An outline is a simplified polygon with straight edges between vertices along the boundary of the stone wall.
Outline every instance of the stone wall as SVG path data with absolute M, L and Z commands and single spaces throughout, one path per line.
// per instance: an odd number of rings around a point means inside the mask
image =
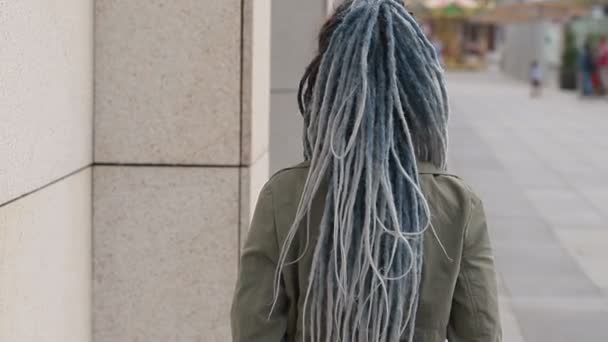
M 96 7 L 96 65 L 94 198 L 94 342 L 145 341 L 229 341 L 230 337 L 228 316 L 237 270 L 241 236 L 245 233 L 252 205 L 268 174 L 268 129 L 270 0 L 157 1 L 141 0 L 98 0 Z
M 257 195 L 268 176 L 268 129 L 270 74 L 270 0 L 100 0 L 0 1 L 0 153 L 0 341 L 31 342 L 230 341 L 228 313 L 237 272 L 239 252 Z
M 0 1 L 0 126 L 0 341 L 31 342 L 88 342 L 91 336 L 91 194 L 93 71 L 93 0 L 62 0 L 46 1 L 20 0 L 16 1 Z

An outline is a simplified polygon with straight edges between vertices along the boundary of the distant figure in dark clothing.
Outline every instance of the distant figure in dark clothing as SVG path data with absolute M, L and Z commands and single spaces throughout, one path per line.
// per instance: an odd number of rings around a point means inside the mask
M 531 93 L 532 98 L 542 96 L 542 83 L 543 79 L 542 70 L 540 65 L 538 61 L 534 61 L 531 66 L 530 71 Z
M 591 45 L 588 41 L 584 47 L 580 59 L 581 80 L 582 88 L 582 96 L 593 96 L 595 92 L 593 84 L 593 75 L 595 71 L 596 67 L 593 51 Z
M 600 78 L 602 85 L 602 87 L 604 94 L 608 94 L 608 37 L 605 36 L 601 38 L 598 48 L 598 68 Z

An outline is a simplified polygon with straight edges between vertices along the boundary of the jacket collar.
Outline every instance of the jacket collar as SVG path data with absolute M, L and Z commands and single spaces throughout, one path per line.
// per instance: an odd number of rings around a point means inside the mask
M 443 174 L 447 174 L 448 173 L 444 170 L 429 162 L 418 162 L 418 170 L 419 174 L 435 174 L 439 175 Z
M 446 171 L 441 169 L 433 164 L 429 162 L 418 162 L 418 170 L 419 174 L 437 174 L 435 175 L 450 174 Z M 307 167 L 311 166 L 309 160 L 304 162 L 299 165 L 302 167 Z

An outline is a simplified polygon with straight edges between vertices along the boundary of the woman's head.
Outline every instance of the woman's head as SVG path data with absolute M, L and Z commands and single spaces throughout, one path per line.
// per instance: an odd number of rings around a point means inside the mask
M 417 161 L 431 162 L 441 169 L 446 165 L 448 107 L 441 66 L 434 48 L 403 4 L 397 0 L 346 0 L 324 26 L 319 37 L 319 52 L 306 71 L 301 83 L 299 101 L 305 124 L 304 141 L 305 156 L 310 162 L 310 169 L 293 225 L 284 242 L 277 271 L 276 290 L 280 288 L 282 269 L 297 261 L 286 259 L 298 230 L 307 229 L 306 236 L 310 237 L 307 217 L 318 194 L 326 188 L 324 212 L 316 242 L 302 320 L 307 341 L 318 342 L 322 337 L 328 340 L 382 342 L 412 341 L 413 337 L 422 267 L 423 235 L 430 225 L 430 211 L 419 184 Z M 309 240 L 301 253 L 309 253 Z
M 409 125 L 417 158 L 421 161 L 431 162 L 442 168 L 445 168 L 447 151 L 447 132 L 448 110 L 441 65 L 435 49 L 413 18 L 412 14 L 405 9 L 401 0 L 344 0 L 335 10 L 333 14 L 322 27 L 318 39 L 318 52 L 305 71 L 300 83 L 298 101 L 300 110 L 305 120 L 305 158 L 311 159 L 312 145 L 307 133 L 317 128 L 310 125 L 312 111 L 320 111 L 320 107 L 314 108 L 313 98 L 316 90 L 318 105 L 323 101 L 330 101 L 324 98 L 327 86 L 339 87 L 360 86 L 360 84 L 343 82 L 345 78 L 337 79 L 329 77 L 331 71 L 346 77 L 349 72 L 357 72 L 366 79 L 370 87 L 387 86 L 379 84 L 379 74 L 395 77 L 394 90 L 399 92 L 399 100 Z M 364 17 L 366 10 L 374 6 L 385 8 L 377 11 L 376 16 Z M 367 75 L 361 75 L 362 59 L 362 53 L 367 53 Z M 367 46 L 362 45 L 365 28 L 373 30 Z M 387 116 L 395 114 L 394 109 L 376 114 Z M 333 63 L 339 63 L 342 68 L 338 71 Z M 366 20 L 368 25 L 373 21 L 374 25 L 364 26 Z M 383 64 L 381 69 L 375 69 L 379 64 Z M 394 48 L 387 52 L 392 43 Z M 394 60 L 394 68 L 390 67 Z M 383 50 L 370 53 L 375 50 Z

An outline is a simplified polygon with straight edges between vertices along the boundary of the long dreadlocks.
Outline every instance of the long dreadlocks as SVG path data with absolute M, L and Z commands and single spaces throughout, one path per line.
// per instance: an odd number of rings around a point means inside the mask
M 446 167 L 448 106 L 441 65 L 433 47 L 403 3 L 397 0 L 348 0 L 340 6 L 322 30 L 319 41 L 319 54 L 307 69 L 300 85 L 299 102 L 305 125 L 304 140 L 305 158 L 310 161 L 310 169 L 293 225 L 283 245 L 276 278 L 277 297 L 282 269 L 291 262 L 287 256 L 297 231 L 309 213 L 313 199 L 324 180 L 329 183 L 319 237 L 316 244 L 304 308 L 304 332 L 306 341 L 344 341 L 396 342 L 404 339 L 413 340 L 421 277 L 424 233 L 431 226 L 429 209 L 419 184 L 417 161 L 430 162 L 441 168 Z

